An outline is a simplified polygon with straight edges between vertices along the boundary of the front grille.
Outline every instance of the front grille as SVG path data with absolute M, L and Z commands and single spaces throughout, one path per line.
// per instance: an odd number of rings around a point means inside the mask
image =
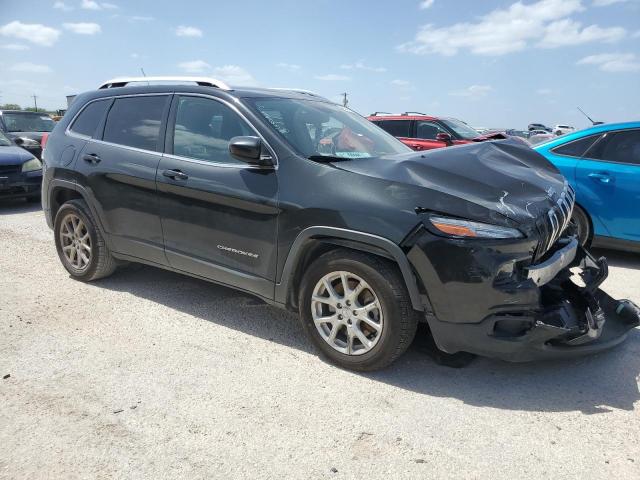
M 564 189 L 555 205 L 547 212 L 545 216 L 538 221 L 538 228 L 540 235 L 540 241 L 536 255 L 537 258 L 542 257 L 562 235 L 570 221 L 575 202 L 575 192 L 571 186 L 566 184 Z
M 17 164 L 19 165 L 0 165 L 0 175 L 4 175 L 13 174 L 21 172 L 22 164 Z

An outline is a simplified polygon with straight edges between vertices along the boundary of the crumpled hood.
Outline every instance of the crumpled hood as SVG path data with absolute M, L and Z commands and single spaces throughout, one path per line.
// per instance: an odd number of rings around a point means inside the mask
M 0 165 L 14 165 L 21 164 L 32 158 L 34 158 L 33 155 L 28 152 L 20 147 L 16 146 L 0 146 Z
M 413 153 L 369 159 L 358 159 L 334 163 L 335 167 L 351 172 L 397 182 L 419 186 L 451 195 L 500 213 L 519 223 L 531 221 L 549 210 L 557 200 L 567 184 L 561 173 L 543 157 L 520 141 L 505 140 L 470 144 L 434 150 L 422 153 Z M 415 205 L 429 210 L 430 205 Z

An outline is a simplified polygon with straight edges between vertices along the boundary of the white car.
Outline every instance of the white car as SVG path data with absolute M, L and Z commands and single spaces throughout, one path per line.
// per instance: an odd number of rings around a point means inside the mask
M 575 127 L 574 127 L 567 125 L 561 124 L 559 124 L 554 126 L 552 132 L 557 136 L 563 135 L 571 132 L 575 131 Z

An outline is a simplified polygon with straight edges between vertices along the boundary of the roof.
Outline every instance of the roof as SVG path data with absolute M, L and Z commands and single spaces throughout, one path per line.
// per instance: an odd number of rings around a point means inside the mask
M 435 120 L 439 118 L 434 116 L 423 114 L 416 115 L 406 113 L 408 114 L 395 114 L 371 115 L 366 118 L 370 119 L 374 119 L 397 120 Z

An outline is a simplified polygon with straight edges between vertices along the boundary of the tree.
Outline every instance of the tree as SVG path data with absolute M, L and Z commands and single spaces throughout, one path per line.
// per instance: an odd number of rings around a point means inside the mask
M 16 104 L 7 103 L 7 104 L 0 105 L 0 109 L 9 110 L 22 110 L 21 106 Z

